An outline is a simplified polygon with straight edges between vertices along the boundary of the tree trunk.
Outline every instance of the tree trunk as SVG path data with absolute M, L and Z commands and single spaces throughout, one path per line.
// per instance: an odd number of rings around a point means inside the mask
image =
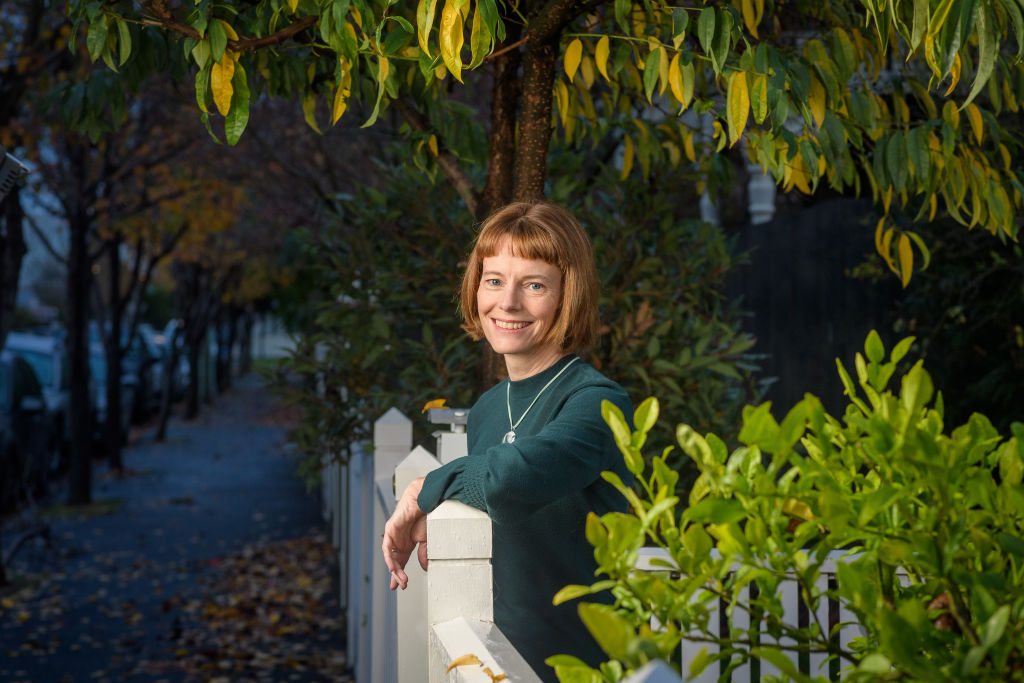
M 170 354 L 165 373 L 161 399 L 159 421 L 155 437 L 156 442 L 163 442 L 166 437 L 166 430 L 169 419 L 172 400 L 173 384 L 177 366 L 180 361 L 180 351 L 178 340 L 181 330 L 176 326 L 169 341 Z
M 88 349 L 88 296 L 90 284 L 88 242 L 90 220 L 85 208 L 84 187 L 84 173 L 77 173 L 77 186 L 74 190 L 73 203 L 74 210 L 69 225 L 71 234 L 68 273 L 68 310 L 67 331 L 69 360 L 71 417 L 69 428 L 71 448 L 70 459 L 68 500 L 69 504 L 80 505 L 91 503 L 91 431 L 88 388 L 89 384 Z M 82 144 L 68 145 L 68 156 L 73 168 L 84 169 L 86 152 Z
M 11 193 L 1 202 L 3 211 L 0 226 L 0 348 L 3 347 L 7 335 L 12 329 L 21 263 L 27 250 L 23 233 L 23 211 L 20 201 L 20 188 L 16 185 Z
M 123 406 L 121 399 L 122 353 L 121 338 L 121 308 L 117 302 L 120 292 L 120 249 L 121 241 L 119 235 L 115 235 L 107 243 L 108 256 L 109 308 L 109 329 L 104 337 L 107 341 L 105 348 L 107 363 L 106 391 L 107 397 L 107 421 L 104 438 L 110 469 L 119 475 L 123 473 L 122 450 L 123 435 L 121 429 L 123 410 L 131 410 L 133 406 Z
M 494 58 L 492 82 L 488 164 L 486 183 L 478 204 L 476 218 L 480 222 L 494 211 L 512 200 L 514 172 L 516 153 L 516 121 L 520 95 L 519 70 L 521 62 L 521 53 L 519 49 L 513 49 Z M 520 39 L 521 27 L 514 23 L 509 25 L 505 43 L 512 44 Z
M 251 308 L 247 308 L 244 312 L 241 321 L 241 325 L 239 341 L 239 376 L 247 374 L 252 370 L 252 333 L 254 322 L 254 316 Z
M 194 419 L 198 416 L 199 410 L 199 389 L 200 355 L 198 342 L 191 342 L 191 335 L 186 335 L 190 342 L 188 348 L 188 354 L 190 366 L 189 382 L 186 397 L 186 406 L 184 414 L 184 418 L 188 420 Z

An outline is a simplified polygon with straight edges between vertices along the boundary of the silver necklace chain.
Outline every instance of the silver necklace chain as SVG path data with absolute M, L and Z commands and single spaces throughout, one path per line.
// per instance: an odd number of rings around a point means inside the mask
M 513 423 L 511 409 L 510 398 L 511 378 L 506 386 L 506 401 L 510 426 L 510 430 L 503 436 L 502 443 L 512 443 L 516 440 L 516 435 L 515 431 L 545 390 L 549 388 L 572 363 L 579 359 L 574 357 L 553 377 L 544 386 L 537 394 L 518 420 Z

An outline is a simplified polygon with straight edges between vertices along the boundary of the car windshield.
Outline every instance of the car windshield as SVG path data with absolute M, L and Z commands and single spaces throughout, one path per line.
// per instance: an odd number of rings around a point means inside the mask
M 25 359 L 34 371 L 41 386 L 50 387 L 53 383 L 53 360 L 51 356 L 39 352 L 18 350 L 17 354 Z

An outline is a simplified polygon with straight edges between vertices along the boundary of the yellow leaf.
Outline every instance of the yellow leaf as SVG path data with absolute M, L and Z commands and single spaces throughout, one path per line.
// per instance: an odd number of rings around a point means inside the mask
M 935 193 L 931 193 L 929 200 L 930 208 L 928 221 L 933 221 L 935 217 L 937 209 L 937 197 Z
M 886 262 L 889 268 L 896 273 L 896 269 L 890 253 L 891 242 L 894 232 L 893 228 L 887 228 L 883 235 L 880 254 Z
M 439 398 L 427 402 L 424 405 L 421 413 L 425 413 L 432 409 L 443 409 L 447 407 L 445 398 Z M 431 140 L 432 144 L 431 147 L 435 154 L 437 154 L 436 147 L 436 138 L 431 135 Z
M 1004 165 L 1005 170 L 1011 170 L 1011 157 L 1009 151 L 1004 144 L 1000 143 L 998 149 L 1002 158 Z
M 882 241 L 883 227 L 887 216 L 882 216 L 879 220 L 876 226 L 875 235 L 875 243 L 876 249 L 880 254 L 882 251 Z M 934 197 L 934 193 L 932 196 Z
M 561 122 L 564 128 L 566 126 L 569 116 L 569 95 L 567 85 L 560 79 L 555 82 L 555 98 L 558 109 Z
M 902 287 L 906 287 L 910 281 L 913 267 L 913 252 L 910 240 L 906 234 L 901 234 L 898 243 L 898 252 L 900 272 Z
M 462 13 L 455 0 L 446 0 L 441 18 L 440 35 L 440 49 L 443 60 L 449 71 L 456 79 L 462 82 L 461 72 L 462 68 L 461 51 L 464 41 L 463 25 L 464 23 Z
M 979 144 L 982 142 L 983 134 L 983 122 L 980 110 L 977 105 L 972 102 L 967 105 L 967 113 L 974 137 Z
M 729 130 L 730 146 L 734 145 L 741 136 L 746 126 L 749 113 L 749 96 L 745 71 L 734 71 L 730 77 L 727 92 L 727 119 Z
M 658 46 L 659 58 L 659 75 L 658 94 L 663 95 L 668 85 L 669 60 L 667 50 L 662 46 Z
M 476 656 L 472 654 L 467 654 L 454 659 L 446 670 L 446 674 L 450 672 L 455 668 L 461 666 L 474 664 L 477 665 L 482 665 L 481 660 Z
M 793 498 L 789 498 L 783 504 L 782 509 L 783 513 L 805 520 L 813 520 L 816 518 L 811 509 L 805 502 Z
M 626 136 L 624 142 L 624 148 L 622 164 L 622 171 L 620 175 L 620 180 L 625 180 L 631 171 L 634 157 L 634 145 L 630 136 Z
M 595 61 L 598 70 L 607 81 L 611 80 L 607 71 L 607 64 L 610 50 L 609 43 L 609 38 L 607 35 L 601 37 L 598 42 L 595 51 Z
M 564 61 L 564 70 L 571 84 L 582 59 L 582 43 L 580 39 L 576 37 L 565 50 Z
M 233 27 L 225 21 L 220 19 L 216 19 L 218 20 L 222 26 L 228 38 L 234 40 L 238 40 L 239 36 Z
M 824 87 L 817 77 L 812 75 L 811 79 L 808 105 L 815 123 L 818 128 L 822 126 L 825 115 L 826 107 L 826 92 Z
M 688 131 L 684 136 L 684 154 L 691 163 L 696 163 L 696 159 L 694 145 L 694 135 L 692 131 Z
M 580 68 L 580 74 L 587 89 L 591 88 L 595 80 L 593 59 L 589 56 L 584 56 L 581 61 Z
M 758 38 L 757 27 L 759 20 L 753 4 L 752 0 L 742 0 L 742 12 L 744 23 L 751 34 L 754 38 Z
M 889 185 L 883 194 L 882 199 L 883 207 L 886 214 L 888 214 L 890 210 L 892 198 L 894 189 L 892 185 Z
M 226 117 L 229 111 L 233 92 L 232 79 L 235 67 L 234 55 L 226 50 L 221 61 L 212 65 L 211 72 L 211 86 L 214 102 L 220 114 Z
M 350 94 L 351 88 L 351 71 L 347 59 L 343 56 L 339 56 L 339 77 L 338 86 L 336 91 L 332 109 L 332 126 L 337 122 L 347 109 L 347 100 Z
M 685 104 L 682 104 L 684 99 L 682 75 L 679 65 L 680 54 L 676 53 L 672 59 L 669 66 L 668 77 L 669 86 L 673 96 L 680 102 L 682 106 L 681 111 L 686 108 Z
M 947 101 L 943 109 L 943 118 L 955 132 L 958 131 L 960 119 L 959 111 L 956 106 L 952 101 Z
M 951 81 L 949 86 L 944 93 L 944 96 L 949 96 L 955 88 L 959 81 L 962 63 L 959 53 L 957 53 L 954 60 L 950 73 Z
M 298 0 L 287 0 L 288 7 L 293 14 L 297 11 L 298 4 Z

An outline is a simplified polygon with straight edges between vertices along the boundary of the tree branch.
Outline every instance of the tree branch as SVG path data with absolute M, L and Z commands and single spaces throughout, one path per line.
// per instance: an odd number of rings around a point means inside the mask
M 309 15 L 298 20 L 294 23 L 267 36 L 259 38 L 241 38 L 237 40 L 229 39 L 226 45 L 231 49 L 238 52 L 254 51 L 283 43 L 297 34 L 315 25 L 319 19 L 319 15 Z M 142 25 L 154 26 L 186 36 L 201 40 L 198 30 L 175 19 L 162 0 L 143 0 L 140 5 L 151 13 L 154 18 L 145 18 L 141 20 Z
M 449 179 L 471 214 L 475 217 L 477 213 L 478 200 L 471 180 L 464 171 L 455 156 L 448 151 L 439 142 L 436 160 L 437 164 Z M 404 98 L 398 98 L 391 103 L 412 129 L 422 132 L 431 132 L 433 128 L 425 116 Z
M 24 213 L 23 218 L 28 224 L 31 229 L 36 236 L 42 243 L 44 247 L 54 259 L 66 267 L 68 264 L 66 255 L 61 255 L 55 248 L 52 243 L 42 230 L 33 216 L 28 213 Z

